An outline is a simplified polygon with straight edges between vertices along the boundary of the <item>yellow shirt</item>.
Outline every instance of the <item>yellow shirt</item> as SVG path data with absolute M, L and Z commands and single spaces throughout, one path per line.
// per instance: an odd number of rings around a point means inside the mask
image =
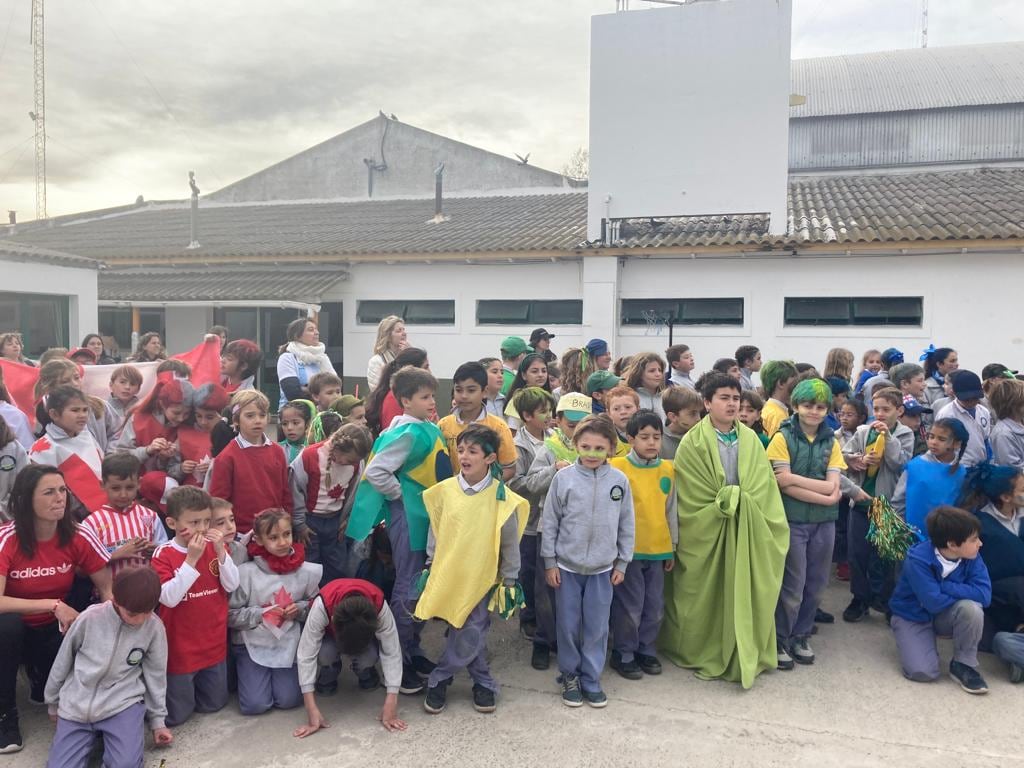
M 769 399 L 765 404 L 761 412 L 761 420 L 767 435 L 771 437 L 776 433 L 781 425 L 790 415 L 788 410 L 784 405 L 773 399 Z
M 767 456 L 769 460 L 787 463 L 791 461 L 784 435 L 776 433 L 771 439 L 767 449 Z M 827 469 L 841 471 L 847 468 L 842 455 L 842 451 L 839 440 L 834 439 Z M 815 442 L 802 432 L 809 443 Z
M 517 453 L 510 430 L 503 420 L 499 417 L 488 413 L 474 422 L 460 422 L 454 413 L 441 419 L 437 425 L 444 437 L 453 466 L 457 466 L 457 451 L 456 442 L 458 437 L 469 423 L 478 423 L 490 428 L 498 434 L 499 444 L 497 451 L 497 461 L 503 466 L 510 466 L 515 464 L 517 457 Z

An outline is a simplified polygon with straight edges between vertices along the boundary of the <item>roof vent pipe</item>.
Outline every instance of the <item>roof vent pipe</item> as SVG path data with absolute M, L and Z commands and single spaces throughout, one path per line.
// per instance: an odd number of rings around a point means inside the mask
M 200 191 L 196 183 L 194 171 L 189 171 L 189 184 L 191 191 L 190 216 L 190 242 L 186 249 L 191 250 L 199 249 L 201 246 L 198 240 L 198 199 Z
M 435 177 L 435 213 L 433 218 L 426 223 L 441 223 L 451 218 L 443 214 L 443 174 L 445 167 L 445 163 L 441 162 L 434 171 Z
M 17 225 L 16 210 L 8 210 L 9 220 L 9 225 Z

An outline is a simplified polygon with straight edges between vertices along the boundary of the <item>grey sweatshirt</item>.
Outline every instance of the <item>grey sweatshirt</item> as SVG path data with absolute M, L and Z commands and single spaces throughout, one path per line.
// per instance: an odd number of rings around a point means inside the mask
M 624 573 L 633 555 L 635 528 L 634 508 L 628 480 L 624 474 L 606 463 L 594 470 L 587 469 L 578 462 L 556 473 L 546 496 L 542 520 L 541 555 L 547 568 L 560 567 L 572 572 L 584 575 L 600 574 L 614 568 Z
M 680 443 L 685 434 L 676 434 L 665 427 L 662 432 L 662 446 L 660 456 L 664 459 L 674 461 L 677 450 Z
M 401 496 L 401 484 L 396 475 L 408 458 L 412 445 L 413 440 L 412 435 L 407 435 L 394 441 L 381 451 L 374 454 L 373 458 L 365 467 L 365 477 L 369 483 L 389 500 L 398 500 Z M 390 425 L 389 430 L 404 424 L 422 422 L 422 420 L 404 414 L 395 418 Z
M 516 434 L 513 441 L 517 451 L 517 458 L 513 477 L 508 482 L 509 488 L 527 500 L 530 504 L 530 511 L 524 535 L 536 535 L 543 504 L 544 492 L 535 487 L 531 489 L 527 482 L 527 476 L 540 449 L 544 448 L 543 441 L 538 442 L 524 429 L 519 429 Z
M 875 489 L 875 496 L 884 495 L 888 500 L 892 498 L 899 478 L 913 455 L 914 436 L 912 430 L 898 422 L 890 438 L 896 439 L 887 439 L 881 465 L 876 476 Z M 859 427 L 852 438 L 842 448 L 843 455 L 864 454 L 870 425 L 866 424 Z M 848 470 L 849 480 L 863 487 L 867 472 Z
M 298 570 L 285 574 L 271 572 L 263 557 L 258 556 L 238 567 L 239 585 L 229 596 L 228 625 L 231 629 L 231 643 L 237 645 L 244 644 L 252 661 L 261 666 L 276 669 L 289 668 L 294 664 L 301 631 L 300 625 L 308 612 L 309 602 L 317 595 L 322 574 L 322 564 L 304 563 Z M 263 610 L 274 603 L 274 595 L 281 588 L 285 589 L 299 608 L 299 616 L 282 627 L 284 634 L 276 638 L 263 624 Z
M 322 597 L 317 596 L 311 603 L 300 637 L 297 653 L 298 676 L 301 692 L 307 693 L 314 691 L 318 668 L 318 655 L 330 622 Z M 402 680 L 403 668 L 402 652 L 397 629 L 392 613 L 385 601 L 378 615 L 378 623 L 375 635 L 379 648 L 379 656 L 387 693 L 397 695 Z
M 9 523 L 12 519 L 8 512 L 8 504 L 10 493 L 14 485 L 14 481 L 20 470 L 28 464 L 26 449 L 16 440 L 12 441 L 0 449 L 0 521 Z
M 543 517 L 543 509 L 545 501 L 551 482 L 558 471 L 555 466 L 557 461 L 551 450 L 545 445 L 541 444 L 537 448 L 532 462 L 522 482 L 522 486 L 527 494 L 521 494 L 528 498 L 536 498 L 541 518 Z M 536 533 L 542 533 L 540 519 L 537 520 Z M 517 493 L 521 492 L 514 488 Z
M 1024 468 L 1024 425 L 1011 419 L 1004 419 L 997 422 L 992 430 L 990 440 L 993 453 L 993 461 L 998 464 Z
M 66 720 L 81 723 L 95 723 L 115 715 L 140 701 L 144 701 L 150 729 L 165 728 L 167 644 L 164 626 L 153 612 L 139 627 L 128 625 L 122 620 L 111 602 L 91 606 L 81 613 L 67 631 L 52 667 L 45 689 L 45 700 L 51 712 Z

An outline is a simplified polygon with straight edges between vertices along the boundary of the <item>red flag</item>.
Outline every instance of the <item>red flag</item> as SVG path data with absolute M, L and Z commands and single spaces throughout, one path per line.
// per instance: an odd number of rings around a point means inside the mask
M 189 364 L 192 370 L 191 382 L 194 387 L 198 387 L 208 383 L 220 383 L 220 340 L 218 336 L 209 334 L 202 343 L 189 351 L 173 356 L 174 359 L 179 359 Z
M 34 389 L 39 376 L 39 369 L 34 367 L 0 358 L 0 367 L 3 373 L 3 381 L 16 407 L 24 413 L 28 419 L 31 427 L 35 426 L 35 402 Z

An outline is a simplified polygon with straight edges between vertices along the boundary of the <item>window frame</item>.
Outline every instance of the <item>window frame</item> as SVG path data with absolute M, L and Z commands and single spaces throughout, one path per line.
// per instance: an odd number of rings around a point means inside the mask
M 924 295 L 912 296 L 786 296 L 783 300 L 782 322 L 784 328 L 878 328 L 923 329 L 925 324 Z M 837 309 L 845 303 L 845 321 L 836 310 L 831 317 L 815 318 L 810 315 L 814 302 L 832 305 Z M 868 313 L 865 307 L 858 307 L 858 303 L 869 305 L 873 303 L 876 309 L 885 302 L 890 302 L 895 306 L 905 304 L 906 308 L 890 314 L 880 312 Z M 793 317 L 794 314 L 802 314 L 807 317 Z M 802 313 L 796 313 L 796 309 L 804 309 Z M 901 323 L 900 317 L 907 319 Z

